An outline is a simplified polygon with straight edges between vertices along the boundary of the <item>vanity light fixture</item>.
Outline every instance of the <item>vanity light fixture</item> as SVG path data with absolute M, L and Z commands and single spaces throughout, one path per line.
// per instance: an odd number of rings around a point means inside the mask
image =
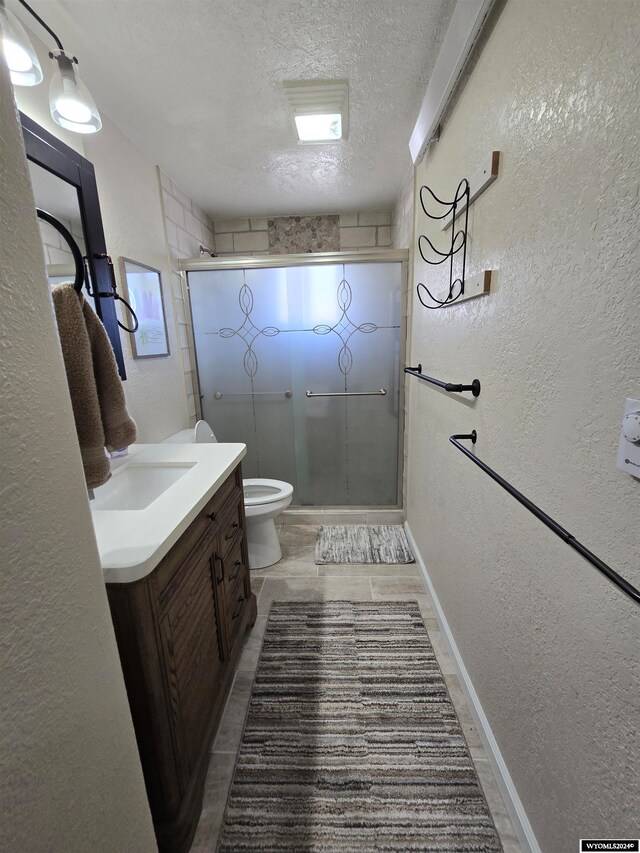
M 87 88 L 80 79 L 74 67 L 77 63 L 76 57 L 69 57 L 62 49 L 49 54 L 57 62 L 58 67 L 52 78 L 50 86 L 50 109 L 53 120 L 60 126 L 70 131 L 87 134 L 99 131 L 102 126 L 102 122 L 96 105 Z
M 294 122 L 299 141 L 304 144 L 335 142 L 346 138 L 348 125 L 348 84 L 347 80 L 327 81 L 284 81 L 283 86 L 293 112 Z
M 0 32 L 2 36 L 2 47 L 9 71 L 11 80 L 14 85 L 29 86 L 35 86 L 43 80 L 43 72 L 36 53 L 24 27 L 15 15 L 6 8 L 5 0 L 0 0 Z
M 102 126 L 100 115 L 94 100 L 74 68 L 78 63 L 77 57 L 68 55 L 56 34 L 25 0 L 18 1 L 49 34 L 56 43 L 56 49 L 48 54 L 57 64 L 51 81 L 49 102 L 52 119 L 60 126 L 67 130 L 85 134 L 97 132 Z M 2 32 L 4 52 L 10 69 L 12 82 L 18 85 L 37 85 L 44 77 L 36 54 L 24 28 L 15 16 L 6 9 L 5 0 L 0 0 L 0 28 Z

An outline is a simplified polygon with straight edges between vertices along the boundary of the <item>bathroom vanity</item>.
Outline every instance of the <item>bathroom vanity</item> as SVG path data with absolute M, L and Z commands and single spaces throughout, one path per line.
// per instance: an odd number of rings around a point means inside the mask
M 167 480 L 154 469 L 179 469 L 185 472 L 142 510 L 93 509 L 95 531 L 108 522 L 119 523 L 125 540 L 111 555 L 111 568 L 105 568 L 106 587 L 160 853 L 180 853 L 189 849 L 199 818 L 211 746 L 233 678 L 246 629 L 256 621 L 256 599 L 251 590 L 244 530 L 245 522 L 240 459 L 245 453 L 244 445 L 191 446 L 155 445 L 136 453 L 128 466 L 130 483 Z M 140 550 L 131 516 L 137 516 L 138 538 L 147 540 L 147 549 Z M 127 488 L 125 481 L 111 485 L 111 494 Z M 104 499 L 96 489 L 96 504 L 104 506 Z M 156 524 L 159 517 L 169 524 L 163 529 Z M 151 557 L 147 551 L 160 542 Z

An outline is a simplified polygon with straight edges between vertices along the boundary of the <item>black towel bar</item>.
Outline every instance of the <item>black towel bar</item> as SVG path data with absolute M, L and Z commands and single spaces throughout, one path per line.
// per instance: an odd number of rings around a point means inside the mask
M 456 434 L 449 437 L 450 442 L 494 480 L 565 542 L 582 556 L 633 600 L 640 605 L 640 591 L 590 551 L 572 535 L 562 527 L 553 519 L 474 454 L 466 447 L 459 442 L 463 440 L 469 440 L 475 445 L 477 438 L 477 434 L 474 429 L 470 434 Z
M 442 388 L 446 391 L 460 393 L 466 391 L 471 391 L 474 397 L 480 396 L 481 386 L 479 379 L 474 379 L 470 385 L 457 384 L 445 382 L 426 375 L 422 373 L 422 365 L 418 363 L 417 367 L 405 367 L 404 372 L 411 375 Z

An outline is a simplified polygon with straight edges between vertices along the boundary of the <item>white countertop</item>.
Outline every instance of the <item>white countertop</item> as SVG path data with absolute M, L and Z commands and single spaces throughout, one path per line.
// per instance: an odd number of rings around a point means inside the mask
M 246 454 L 246 445 L 238 443 L 218 443 L 214 444 L 159 444 L 130 446 L 128 456 L 112 461 L 112 471 L 129 462 L 165 464 L 192 464 L 192 468 L 143 510 L 91 510 L 105 583 L 128 583 L 143 578 L 154 569 Z

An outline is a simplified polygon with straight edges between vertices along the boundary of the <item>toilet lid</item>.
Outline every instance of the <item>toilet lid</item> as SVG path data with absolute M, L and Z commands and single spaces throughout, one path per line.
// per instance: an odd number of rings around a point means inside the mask
M 245 506 L 252 506 L 263 504 L 272 503 L 291 496 L 293 492 L 293 486 L 285 482 L 276 480 L 268 479 L 256 478 L 254 479 L 243 479 L 243 485 Z

